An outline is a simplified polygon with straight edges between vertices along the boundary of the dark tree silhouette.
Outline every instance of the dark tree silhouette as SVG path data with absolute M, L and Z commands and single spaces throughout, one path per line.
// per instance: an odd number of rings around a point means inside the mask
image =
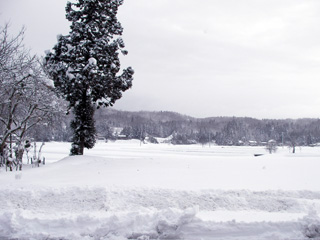
M 58 36 L 58 43 L 54 46 L 53 50 L 46 55 L 44 65 L 47 73 L 54 81 L 55 86 L 57 90 L 69 103 L 69 109 L 72 109 L 75 117 L 71 124 L 74 134 L 71 155 L 82 155 L 84 148 L 92 148 L 95 143 L 95 137 L 96 133 L 94 121 L 94 117 L 95 108 L 112 106 L 116 101 L 122 97 L 122 93 L 131 87 L 134 71 L 130 66 L 119 75 L 120 67 L 119 53 L 127 54 L 123 40 L 118 36 L 122 35 L 123 29 L 116 16 L 119 6 L 124 2 L 121 0 L 78 0 L 77 3 L 68 3 L 66 7 L 66 17 L 71 23 L 71 30 L 68 36 Z

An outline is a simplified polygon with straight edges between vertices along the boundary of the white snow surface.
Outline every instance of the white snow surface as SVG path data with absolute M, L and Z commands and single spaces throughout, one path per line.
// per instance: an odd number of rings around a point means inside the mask
M 257 239 L 320 239 L 320 173 L 320 148 L 299 148 L 294 155 L 286 148 L 279 148 L 277 153 L 269 154 L 261 147 L 230 147 L 193 145 L 187 146 L 175 146 L 167 144 L 142 144 L 138 141 L 118 141 L 109 143 L 100 142 L 91 150 L 86 150 L 84 156 L 68 157 L 70 144 L 53 142 L 44 145 L 42 154 L 46 159 L 46 164 L 34 169 L 26 163 L 22 172 L 7 172 L 3 169 L 0 170 L 0 239 L 70 240 L 123 239 L 228 239 L 232 240 Z M 255 158 L 254 154 L 264 154 Z

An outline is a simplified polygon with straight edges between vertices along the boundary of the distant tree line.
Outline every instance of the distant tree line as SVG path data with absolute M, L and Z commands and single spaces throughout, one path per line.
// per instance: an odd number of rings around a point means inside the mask
M 157 138 L 167 138 L 167 141 L 173 144 L 193 144 L 198 143 L 202 144 L 215 143 L 219 145 L 266 145 L 268 141 L 275 140 L 278 146 L 282 144 L 292 146 L 310 146 L 320 142 L 320 119 L 289 119 L 281 120 L 265 119 L 261 120 L 252 118 L 226 117 L 198 118 L 191 117 L 172 112 L 135 112 L 119 111 L 112 109 L 101 109 L 96 112 L 95 118 L 97 131 L 97 136 L 106 140 L 129 139 L 149 140 L 155 143 Z M 32 134 L 35 139 L 40 140 L 71 141 L 72 136 L 72 132 L 69 126 L 70 116 L 64 116 L 60 115 L 49 125 L 40 126 L 33 130 Z

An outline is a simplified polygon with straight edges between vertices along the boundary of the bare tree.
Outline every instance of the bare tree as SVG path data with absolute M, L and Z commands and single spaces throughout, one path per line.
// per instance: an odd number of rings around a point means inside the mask
M 298 144 L 297 138 L 298 140 L 299 136 L 299 133 L 293 130 L 289 130 L 291 131 L 288 131 L 287 136 L 288 140 L 289 148 L 292 148 L 292 153 L 295 153 L 296 152 L 296 148 Z
M 266 149 L 271 155 L 272 153 L 277 151 L 277 145 L 276 141 L 272 139 L 273 140 L 269 140 L 267 144 Z
M 23 144 L 24 138 L 28 130 L 40 122 L 49 118 L 59 108 L 58 100 L 54 93 L 52 86 L 43 73 L 42 68 L 36 56 L 31 56 L 29 52 L 24 48 L 23 44 L 24 28 L 14 37 L 10 37 L 8 33 L 8 24 L 2 28 L 0 26 L 0 132 L 0 154 L 4 155 L 4 150 L 7 146 L 10 150 L 9 154 L 12 158 L 12 139 L 14 138 L 18 145 Z M 23 150 L 15 156 L 20 162 L 22 158 Z

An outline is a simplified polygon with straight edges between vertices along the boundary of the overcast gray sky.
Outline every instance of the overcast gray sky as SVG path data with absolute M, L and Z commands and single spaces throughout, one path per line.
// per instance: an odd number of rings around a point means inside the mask
M 123 110 L 162 110 L 174 111 L 197 117 L 222 116 L 244 116 L 260 118 L 285 118 L 320 117 L 320 0 L 137 0 L 125 0 L 119 11 L 119 19 L 125 29 L 123 37 L 129 54 L 122 59 L 123 67 L 132 66 L 135 70 L 133 88 L 124 93 L 123 98 L 116 103 L 115 108 Z M 66 0 L 0 0 L 0 17 L 1 25 L 10 20 L 12 33 L 23 26 L 27 28 L 25 40 L 26 45 L 40 55 L 44 55 L 44 51 L 54 46 L 57 34 L 68 34 L 69 24 L 65 19 L 65 10 Z

